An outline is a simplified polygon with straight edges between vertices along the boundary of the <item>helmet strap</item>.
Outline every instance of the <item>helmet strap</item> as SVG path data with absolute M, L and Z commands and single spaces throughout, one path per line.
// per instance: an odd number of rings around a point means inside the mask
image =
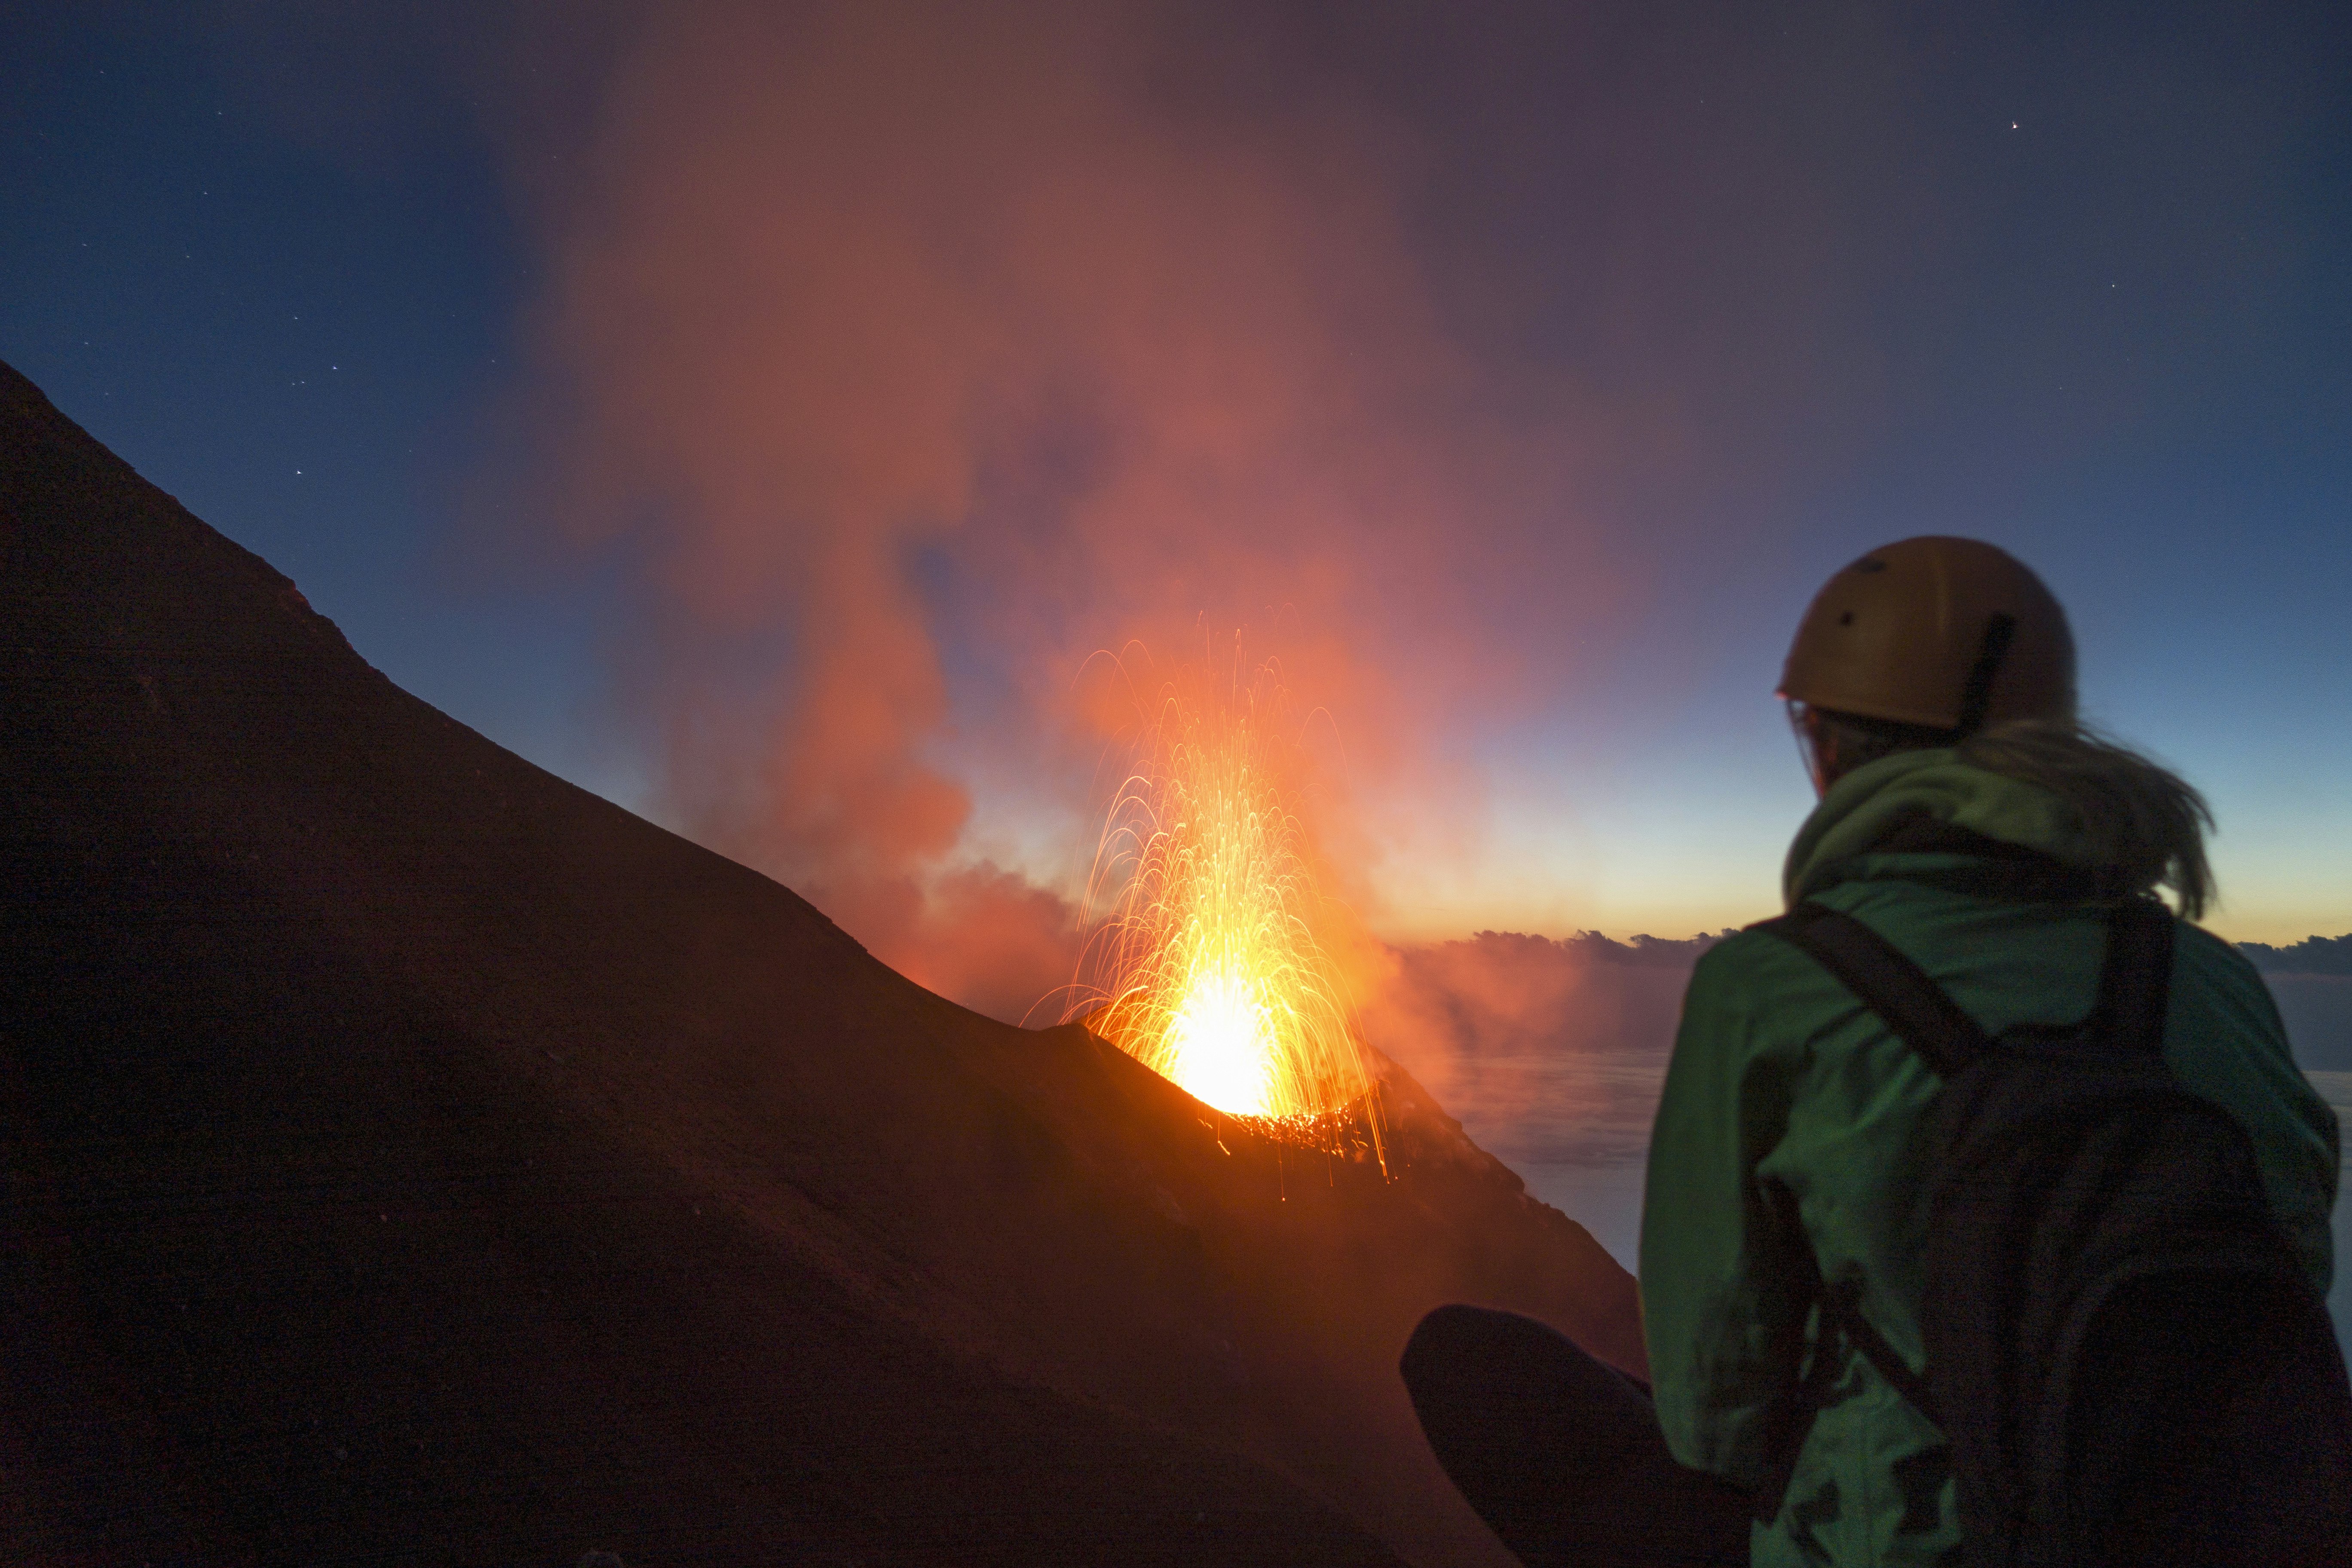
M 1982 725 L 1990 701 L 1992 685 L 2012 642 L 2018 622 L 2014 616 L 1998 612 L 1989 619 L 1980 641 L 1979 651 L 1964 687 L 1958 728 L 1961 738 L 1973 733 Z

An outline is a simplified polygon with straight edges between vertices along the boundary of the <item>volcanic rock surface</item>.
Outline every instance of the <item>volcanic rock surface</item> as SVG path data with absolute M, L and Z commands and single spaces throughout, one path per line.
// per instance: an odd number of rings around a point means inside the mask
M 890 972 L 793 892 L 542 772 L 392 686 L 276 571 L 186 513 L 0 366 L 0 1563 L 571 1563 L 598 1549 L 631 1563 L 1506 1563 L 1427 1456 L 1393 1368 L 1416 1317 L 1448 1300 L 1509 1307 L 1550 1321 L 1619 1365 L 1641 1366 L 1632 1282 L 1580 1226 L 1531 1199 L 1402 1074 L 1391 1074 L 1388 1169 L 1279 1146 L 1214 1113 L 1076 1027 L 1024 1032 L 958 1008 Z

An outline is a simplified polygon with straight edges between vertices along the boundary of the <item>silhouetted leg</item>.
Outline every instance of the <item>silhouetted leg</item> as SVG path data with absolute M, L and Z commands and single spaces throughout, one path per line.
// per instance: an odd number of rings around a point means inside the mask
M 1665 1565 L 1747 1564 L 1750 1518 L 1746 1495 L 1673 1461 L 1645 1390 L 1546 1326 L 1515 1314 L 1450 1305 L 1426 1316 L 1410 1340 L 1400 1366 L 1421 1424 L 1443 1468 L 1475 1510 L 1528 1568 L 1662 1568 Z

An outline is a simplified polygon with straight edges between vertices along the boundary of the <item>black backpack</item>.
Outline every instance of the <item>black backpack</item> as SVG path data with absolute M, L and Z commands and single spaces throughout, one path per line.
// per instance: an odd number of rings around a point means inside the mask
M 1759 1499 L 1759 1517 L 1776 1517 L 1806 1436 L 1843 1362 L 1835 1339 L 1862 1354 L 1948 1437 L 1968 1562 L 1979 1568 L 2095 1564 L 2352 1563 L 2352 1388 L 2323 1302 L 2272 1220 L 2247 1133 L 2225 1111 L 2182 1088 L 2161 1058 L 2175 921 L 2162 904 L 2142 897 L 2114 910 L 2095 1010 L 2074 1027 L 2022 1027 L 1991 1039 L 1916 964 L 1861 921 L 1811 902 L 1759 926 L 1806 952 L 1882 1017 L 1944 1080 L 1925 1128 L 1933 1172 L 1921 1321 L 1927 1367 L 1915 1373 L 1859 1311 L 1859 1280 L 1823 1282 L 1786 1189 L 1767 1189 L 1783 1235 L 1779 1252 L 1822 1310 L 1810 1345 L 1802 1310 L 1782 1339 L 1783 1388 L 1770 1421 L 1777 1479 Z

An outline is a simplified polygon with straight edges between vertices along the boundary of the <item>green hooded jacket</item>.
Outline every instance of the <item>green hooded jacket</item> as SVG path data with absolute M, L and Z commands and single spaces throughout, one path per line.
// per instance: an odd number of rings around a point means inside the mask
M 1825 1279 L 1860 1280 L 1862 1311 L 1914 1368 L 1925 1361 L 1917 1319 L 1928 1177 L 1917 1132 L 1940 1080 L 1839 983 L 1780 938 L 1749 931 L 1717 943 L 1696 967 L 1656 1119 L 1648 1164 L 1640 1258 L 1644 1330 L 1659 1419 L 1679 1461 L 1752 1489 L 1767 1468 L 1762 1416 L 1777 1387 L 1769 1354 L 1777 1331 L 1798 1310 L 1771 1263 L 1759 1182 L 1777 1178 L 1793 1193 Z M 2104 911 L 2089 898 L 2024 896 L 2003 882 L 2004 845 L 2036 851 L 2068 868 L 2091 865 L 2087 841 L 2066 805 L 2045 789 L 1960 763 L 1948 750 L 1903 752 L 1856 770 L 1832 787 L 1792 846 L 1784 882 L 1790 904 L 1811 898 L 1864 921 L 1920 964 L 1990 1034 L 2026 1023 L 2070 1025 L 2091 1012 L 2104 949 Z M 2324 1294 L 2332 1270 L 2329 1218 L 2339 1169 L 2336 1118 L 2294 1066 L 2275 1006 L 2259 975 L 2230 944 L 2184 921 L 2177 940 L 2163 1052 L 2183 1085 L 2229 1111 L 2250 1134 L 2276 1221 Z M 1955 1488 L 1943 1436 L 1857 1354 L 1849 1353 L 1801 1453 L 1779 1518 L 1754 1530 L 1755 1564 L 1914 1564 L 1958 1561 Z

